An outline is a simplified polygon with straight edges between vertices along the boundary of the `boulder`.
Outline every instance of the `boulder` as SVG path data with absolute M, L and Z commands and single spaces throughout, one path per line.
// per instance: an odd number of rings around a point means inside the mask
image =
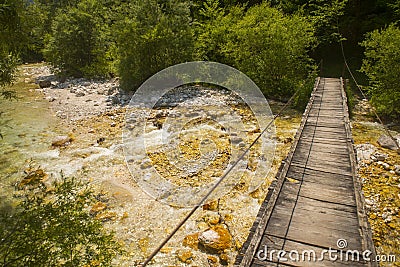
M 385 134 L 384 134 L 380 136 L 378 140 L 378 143 L 381 147 L 386 148 L 393 150 L 397 150 L 398 148 L 395 142 L 392 138 Z
M 61 147 L 69 145 L 73 140 L 72 136 L 58 136 L 53 139 L 52 144 L 53 147 Z
M 41 89 L 42 88 L 46 88 L 51 87 L 51 81 L 45 80 L 39 80 L 38 83 Z
M 206 230 L 199 235 L 199 244 L 206 250 L 212 253 L 220 253 L 229 248 L 232 246 L 232 237 L 228 230 L 222 226 L 218 225 Z

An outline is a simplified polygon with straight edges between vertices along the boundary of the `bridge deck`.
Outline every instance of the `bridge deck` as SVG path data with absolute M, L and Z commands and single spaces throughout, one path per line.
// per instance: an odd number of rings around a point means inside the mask
M 375 258 L 375 253 L 365 213 L 361 189 L 355 171 L 355 159 L 350 129 L 346 97 L 341 79 L 318 78 L 311 98 L 303 117 L 301 126 L 296 135 L 295 141 L 288 156 L 282 165 L 276 181 L 271 188 L 259 212 L 248 239 L 236 260 L 235 266 L 376 266 L 375 263 L 364 260 L 361 253 L 367 249 L 373 251 L 369 258 Z M 353 260 L 350 250 L 356 250 L 360 252 L 360 260 Z M 278 257 L 279 249 L 287 252 Z M 329 248 L 333 249 L 329 255 Z M 341 243 L 347 243 L 346 247 Z M 358 259 L 355 253 L 354 259 Z

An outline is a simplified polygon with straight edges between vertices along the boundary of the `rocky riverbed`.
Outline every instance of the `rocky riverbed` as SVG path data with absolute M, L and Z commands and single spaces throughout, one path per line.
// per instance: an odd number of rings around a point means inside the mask
M 21 66 L 20 78 L 14 87 L 22 93 L 20 101 L 9 104 L 16 108 L 16 113 L 9 113 L 11 121 L 18 112 L 17 106 L 24 103 L 40 103 L 44 110 L 34 114 L 28 104 L 24 109 L 25 114 L 32 114 L 27 125 L 17 119 L 12 130 L 6 132 L 1 149 L 7 152 L 8 158 L 13 161 L 13 167 L 2 165 L 2 172 L 8 173 L 1 183 L 4 191 L 11 190 L 12 184 L 22 177 L 23 169 L 33 165 L 39 166 L 54 179 L 60 177 L 60 173 L 89 181 L 97 189 L 100 201 L 90 208 L 92 214 L 102 221 L 107 228 L 116 232 L 117 237 L 128 253 L 116 259 L 115 266 L 134 266 L 145 259 L 160 242 L 187 213 L 189 209 L 170 206 L 157 201 L 142 190 L 138 185 L 127 167 L 123 150 L 122 133 L 125 128 L 125 118 L 127 107 L 131 94 L 119 90 L 118 79 L 102 81 L 79 79 L 67 79 L 61 82 L 51 72 L 47 66 L 40 64 Z M 276 121 L 277 136 L 273 140 L 278 145 L 270 172 L 265 178 L 261 187 L 257 190 L 249 192 L 245 179 L 237 184 L 224 196 L 201 207 L 154 259 L 153 266 L 211 266 L 232 265 L 236 254 L 244 242 L 268 188 L 275 175 L 281 161 L 286 155 L 300 122 L 301 114 L 291 109 L 286 115 Z M 193 186 L 197 183 L 195 178 L 186 182 L 182 180 L 173 181 L 174 177 L 163 164 L 166 159 L 161 154 L 151 154 L 152 163 L 157 165 L 161 174 L 180 186 Z M 191 140 L 192 145 L 183 147 L 183 154 L 191 158 L 196 158 L 198 151 L 196 145 L 200 140 Z M 152 115 L 150 131 L 158 131 L 157 125 L 166 119 L 156 112 Z M 203 94 L 205 97 L 222 101 L 226 100 L 226 93 L 209 91 Z M 246 137 L 234 144 L 241 145 L 249 144 L 259 130 L 255 127 L 248 125 L 255 130 Z M 212 166 L 216 167 L 208 177 L 218 173 L 216 169 L 226 167 L 223 163 L 224 157 L 215 159 Z M 249 109 L 235 105 L 236 110 L 245 118 L 250 116 Z M 224 145 L 225 139 L 213 138 L 217 148 Z M 243 177 L 251 174 L 252 168 L 257 165 L 253 162 Z M 271 102 L 272 109 L 278 109 L 282 103 Z M 169 108 L 161 107 L 163 113 L 174 114 Z M 179 101 L 190 101 L 191 95 L 187 94 Z M 47 121 L 43 127 L 35 128 L 43 120 Z M 202 144 L 206 149 L 201 152 L 207 154 L 207 149 L 214 147 Z M 41 149 L 37 149 L 31 139 L 36 140 Z M 205 101 L 200 96 L 197 101 Z M 23 141 L 23 146 L 15 146 Z
M 355 108 L 352 124 L 352 131 L 358 162 L 358 174 L 361 180 L 365 199 L 366 208 L 373 234 L 373 240 L 378 254 L 382 256 L 382 260 L 379 266 L 399 266 L 400 251 L 400 154 L 396 151 L 397 148 L 383 127 L 374 121 L 369 104 L 364 100 L 359 100 Z M 395 131 L 391 131 L 392 136 L 400 143 L 400 137 L 399 133 Z M 389 255 L 395 255 L 397 262 L 387 261 Z

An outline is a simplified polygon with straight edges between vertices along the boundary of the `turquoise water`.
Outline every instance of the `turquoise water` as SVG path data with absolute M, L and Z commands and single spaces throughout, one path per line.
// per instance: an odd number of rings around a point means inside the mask
M 34 85 L 30 84 L 18 83 L 13 88 L 17 91 L 18 100 L 10 100 L 0 99 L 0 110 L 1 114 L 0 121 L 0 129 L 3 139 L 0 139 L 0 198 L 8 198 L 13 191 L 15 183 L 19 181 L 23 176 L 23 171 L 30 165 L 29 161 L 35 158 L 38 153 L 57 153 L 51 151 L 51 140 L 55 135 L 54 130 L 57 123 L 57 119 L 53 114 L 49 107 L 49 103 L 44 99 L 42 94 L 33 89 Z

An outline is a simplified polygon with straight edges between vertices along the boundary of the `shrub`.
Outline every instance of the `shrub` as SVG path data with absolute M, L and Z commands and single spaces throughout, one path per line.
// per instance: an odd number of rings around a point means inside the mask
M 105 76 L 110 72 L 110 63 L 109 52 L 110 42 L 107 30 L 107 24 L 103 22 L 101 14 L 102 9 L 100 3 L 95 0 L 84 0 L 75 7 L 70 8 L 60 12 L 53 21 L 51 34 L 47 36 L 46 45 L 44 51 L 45 58 L 64 75 L 79 77 L 84 76 L 88 77 Z
M 136 2 L 130 9 L 130 17 L 126 16 L 124 20 L 116 26 L 118 34 L 119 69 L 120 81 L 121 87 L 126 90 L 135 90 L 143 82 L 152 75 L 161 70 L 169 66 L 191 60 L 192 56 L 193 39 L 192 30 L 190 26 L 191 21 L 190 16 L 190 12 L 188 4 L 178 1 L 167 1 L 145 0 Z
M 0 2 L 0 25 L 1 23 L 0 32 L 0 89 L 10 84 L 14 81 L 16 69 L 19 61 L 19 53 L 24 47 L 26 41 L 26 37 L 24 25 L 24 19 L 25 13 L 23 0 L 5 0 Z
M 400 29 L 394 25 L 390 25 L 385 30 L 376 30 L 366 35 L 366 39 L 361 44 L 365 49 L 365 56 L 361 70 L 363 72 L 369 77 L 369 93 L 371 97 L 371 100 L 378 113 L 389 118 L 396 119 L 400 118 L 400 89 L 398 85 L 400 73 Z
M 86 207 L 91 204 L 94 197 L 93 191 L 86 185 L 72 178 L 64 178 L 47 186 L 41 181 L 47 176 L 40 168 L 28 171 L 26 177 L 20 182 L 15 193 L 16 205 L 5 205 L 3 201 L 0 210 L 0 257 L 2 266 L 109 266 L 113 258 L 121 251 L 120 246 L 113 238 L 113 234 L 105 232 L 101 223 L 90 215 Z
M 312 47 L 315 41 L 313 25 L 303 17 L 295 15 L 289 16 L 282 13 L 266 4 L 261 5 L 250 8 L 242 19 L 237 22 L 231 29 L 223 50 L 229 62 L 233 62 L 233 65 L 248 75 L 261 89 L 265 95 L 283 100 L 291 96 L 296 88 L 304 86 L 304 82 L 307 78 L 311 69 L 312 63 L 311 59 L 307 55 L 308 50 Z
M 303 107 L 302 101 L 308 101 L 310 89 L 306 88 L 309 84 L 308 82 L 309 74 L 313 69 L 312 61 L 307 54 L 316 42 L 313 24 L 305 18 L 297 15 L 285 15 L 280 11 L 265 4 L 253 6 L 246 11 L 243 6 L 233 6 L 226 10 L 219 7 L 219 0 L 206 0 L 200 10 L 201 19 L 197 25 L 196 32 L 195 57 L 200 60 L 211 60 L 231 65 L 248 75 L 260 88 L 267 97 L 276 98 L 280 100 L 287 100 L 297 88 L 302 87 L 302 94 L 296 100 L 296 106 Z

